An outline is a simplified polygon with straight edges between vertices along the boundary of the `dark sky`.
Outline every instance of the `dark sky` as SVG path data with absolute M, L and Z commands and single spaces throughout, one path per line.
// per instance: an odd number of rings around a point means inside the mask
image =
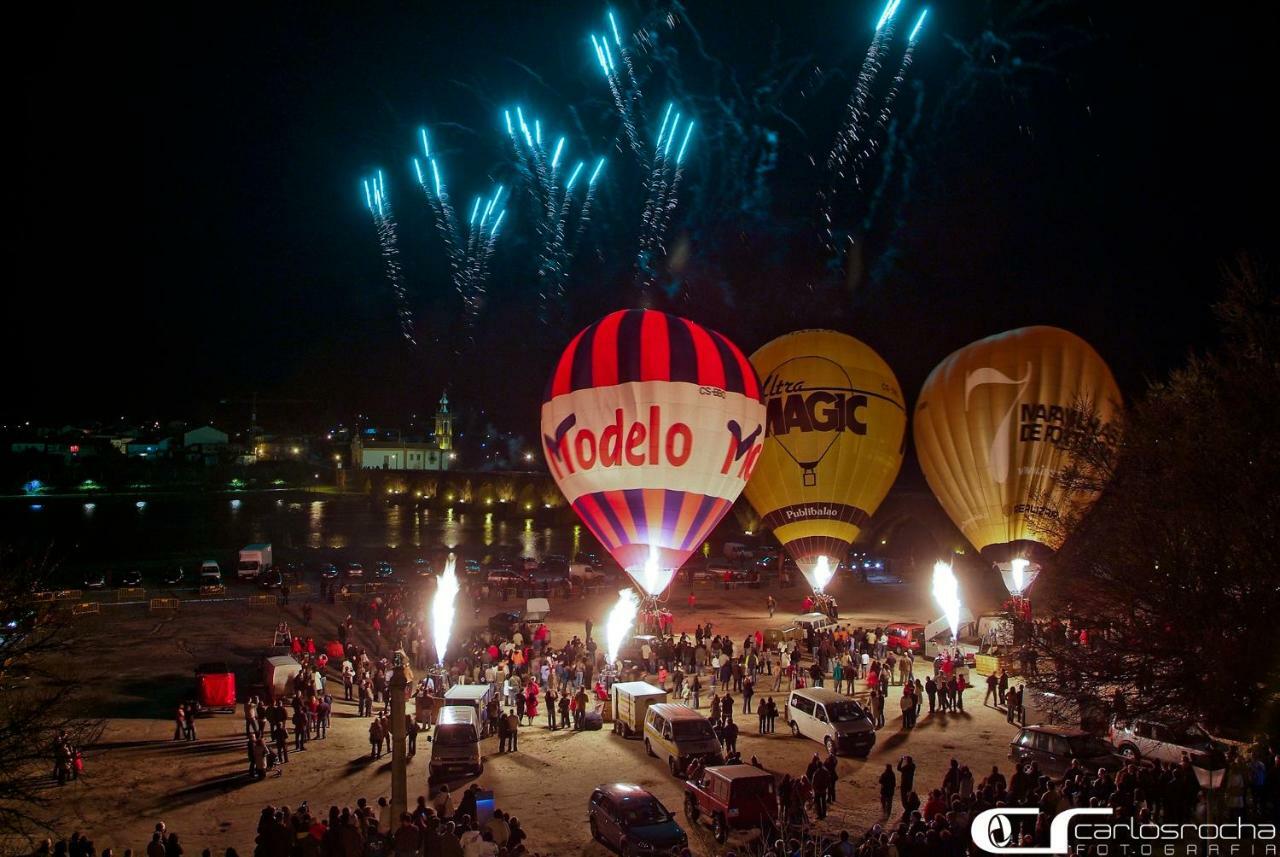
M 478 350 L 455 372 L 433 352 L 411 353 L 399 339 L 369 220 L 357 200 L 358 176 L 379 165 L 393 175 L 416 306 L 422 314 L 449 317 L 457 308 L 441 269 L 439 248 L 404 177 L 415 130 L 425 120 L 439 134 L 451 168 L 476 190 L 499 162 L 497 105 L 523 99 L 558 114 L 601 88 L 582 39 L 603 24 L 601 2 L 423 3 L 390 6 L 283 3 L 236 6 L 95 7 L 32 25 L 18 127 L 25 142 L 18 224 L 5 324 L 6 416 L 32 419 L 217 413 L 212 403 L 249 394 L 316 400 L 316 413 L 340 416 L 363 408 L 396 421 L 451 384 L 462 401 L 489 402 L 506 427 L 531 434 L 553 343 L 531 346 L 530 270 L 516 237 L 496 261 L 498 309 L 484 317 Z M 1261 52 L 1276 23 L 1219 5 L 1212 15 L 1147 4 L 1065 3 L 1044 26 L 1043 52 L 1084 34 L 1020 99 L 987 87 L 957 109 L 944 139 L 932 139 L 894 241 L 900 256 L 893 274 L 866 295 L 845 327 L 880 349 L 912 396 L 933 364 L 970 340 L 1023 324 L 1056 323 L 1081 333 L 1109 360 L 1129 394 L 1211 339 L 1217 268 L 1240 250 L 1260 250 L 1276 190 L 1270 90 L 1274 75 Z M 771 1 L 688 4 L 708 49 L 749 80 L 776 43 L 782 56 L 810 52 L 816 64 L 853 73 L 880 5 L 860 0 L 787 5 Z M 986 7 L 1002 22 L 1017 4 L 937 4 L 913 71 L 933 99 L 961 72 L 945 33 L 968 40 L 983 29 Z M 779 223 L 812 218 L 812 195 L 790 184 L 832 137 L 832 111 L 794 101 L 809 138 L 784 136 L 773 209 Z M 777 330 L 749 313 L 755 282 L 739 289 L 737 309 L 712 314 L 694 304 L 689 313 L 754 349 Z M 602 277 L 579 316 L 629 302 L 619 285 Z M 803 306 L 809 294 L 784 274 L 770 281 Z M 826 295 L 796 316 L 814 325 L 829 316 Z M 593 147 L 607 152 L 611 129 L 595 124 Z M 645 5 L 618 3 L 623 20 L 638 20 Z M 594 277 L 614 242 L 578 274 Z M 826 90 L 836 106 L 849 88 L 837 81 Z M 693 91 L 705 82 L 692 70 L 684 83 Z

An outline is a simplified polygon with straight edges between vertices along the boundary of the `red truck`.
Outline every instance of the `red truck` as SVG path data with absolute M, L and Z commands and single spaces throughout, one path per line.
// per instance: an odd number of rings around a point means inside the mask
M 695 824 L 704 816 L 710 821 L 716 841 L 723 844 L 732 830 L 762 830 L 767 842 L 776 827 L 778 809 L 775 779 L 770 772 L 745 764 L 706 767 L 698 781 L 686 781 L 684 808 L 690 823 Z

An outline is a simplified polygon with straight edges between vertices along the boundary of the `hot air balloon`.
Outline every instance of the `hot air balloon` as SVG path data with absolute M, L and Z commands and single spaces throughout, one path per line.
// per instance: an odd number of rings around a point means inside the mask
M 905 405 L 896 377 L 885 361 L 869 347 L 851 336 L 828 330 L 804 330 L 778 337 L 753 354 L 751 360 L 761 378 L 767 412 L 764 447 L 745 495 L 784 546 L 816 592 L 822 591 L 858 534 L 890 489 L 902 463 L 907 418 Z
M 623 567 L 650 602 L 667 589 L 677 570 L 694 550 L 698 549 L 735 501 L 751 473 L 762 446 L 764 411 L 756 375 L 743 353 L 725 337 L 682 318 L 655 311 L 616 311 L 580 332 L 568 345 L 550 377 L 541 412 L 542 443 L 548 466 L 562 492 L 589 529 Z
M 914 436 L 922 471 L 942 506 L 967 539 L 999 569 L 1011 595 L 1022 597 L 1040 571 L 1040 563 L 1061 545 L 1063 532 L 1036 527 L 1036 519 L 1085 509 L 1097 498 L 1095 492 L 1077 492 L 1067 497 L 1053 478 L 1067 462 L 1068 450 L 1083 442 L 1114 445 L 1118 438 L 1115 420 L 1123 403 L 1108 366 L 1087 342 L 1067 331 L 1044 325 L 1012 330 L 975 342 L 945 358 L 927 378 L 915 410 Z

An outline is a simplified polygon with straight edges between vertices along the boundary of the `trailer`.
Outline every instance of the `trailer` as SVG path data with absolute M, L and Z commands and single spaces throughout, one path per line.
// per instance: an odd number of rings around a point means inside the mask
M 610 692 L 614 732 L 625 737 L 639 736 L 643 733 L 645 718 L 650 705 L 668 702 L 668 691 L 643 681 L 613 683 Z

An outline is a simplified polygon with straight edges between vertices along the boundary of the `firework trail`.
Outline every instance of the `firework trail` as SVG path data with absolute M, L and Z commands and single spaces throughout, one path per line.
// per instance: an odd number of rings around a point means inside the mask
M 460 224 L 443 179 L 439 159 L 432 155 L 427 131 L 424 127 L 420 132 L 424 162 L 415 156 L 413 163 L 416 178 L 434 212 L 437 229 L 444 242 L 451 270 L 451 279 L 464 304 L 463 328 L 469 340 L 473 336 L 475 323 L 483 306 L 486 295 L 490 261 L 495 250 L 499 231 L 506 214 L 503 185 L 497 185 L 490 198 L 477 197 L 471 207 L 465 230 Z
M 595 184 L 605 163 L 604 157 L 598 160 L 586 185 L 587 189 L 577 216 L 577 231 L 572 233 L 569 224 L 574 212 L 574 202 L 580 197 L 574 190 L 586 164 L 581 161 L 565 176 L 567 138 L 560 135 L 552 146 L 550 136 L 543 143 L 541 119 L 535 118 L 531 132 L 522 107 L 504 110 L 504 121 L 508 140 L 514 151 L 517 168 L 526 183 L 538 213 L 535 223 L 538 240 L 539 315 L 542 323 L 548 323 L 552 308 L 563 303 L 571 263 L 577 248 L 577 241 L 588 219 Z
M 364 200 L 375 224 L 385 271 L 395 299 L 397 315 L 402 335 L 411 346 L 417 346 L 413 317 L 403 279 L 399 256 L 397 230 L 381 169 L 374 176 L 363 181 Z
M 641 113 L 642 95 L 629 52 L 618 27 L 616 17 L 612 11 L 607 11 L 610 33 L 597 37 L 593 32 L 590 37 L 597 61 L 606 80 L 630 147 L 639 162 L 644 163 L 649 157 L 638 129 L 643 117 Z M 621 62 L 621 67 L 614 58 L 615 49 Z M 610 36 L 614 47 L 610 48 Z
M 665 252 L 664 237 L 678 203 L 678 189 L 683 173 L 681 168 L 695 124 L 692 119 L 685 119 L 686 124 L 681 127 L 682 113 L 671 102 L 666 107 L 658 133 L 651 147 L 640 130 L 644 122 L 643 97 L 628 45 L 629 39 L 624 39 L 614 11 L 607 10 L 608 31 L 600 35 L 593 33 L 589 36 L 596 60 L 607 83 L 628 144 L 643 173 L 645 193 L 636 261 L 637 281 L 642 291 L 650 290 L 658 277 L 657 261 Z
M 820 228 L 823 242 L 829 252 L 836 252 L 834 233 L 833 204 L 841 183 L 850 177 L 857 188 L 861 187 L 860 167 L 866 159 L 861 153 L 851 161 L 850 148 L 860 144 L 865 148 L 868 133 L 863 125 L 869 117 L 867 107 L 875 80 L 880 71 L 882 55 L 891 41 L 895 25 L 894 19 L 902 0 L 889 0 L 876 25 L 875 31 L 858 74 L 845 114 L 845 119 L 826 158 L 827 185 L 819 194 Z
M 871 135 L 855 160 L 855 174 L 861 175 L 867 161 L 875 157 L 879 149 L 895 103 L 903 82 L 912 64 L 915 46 L 920 35 L 929 11 L 926 7 L 918 17 L 909 35 L 907 44 L 897 69 L 884 96 L 876 122 L 875 133 Z

